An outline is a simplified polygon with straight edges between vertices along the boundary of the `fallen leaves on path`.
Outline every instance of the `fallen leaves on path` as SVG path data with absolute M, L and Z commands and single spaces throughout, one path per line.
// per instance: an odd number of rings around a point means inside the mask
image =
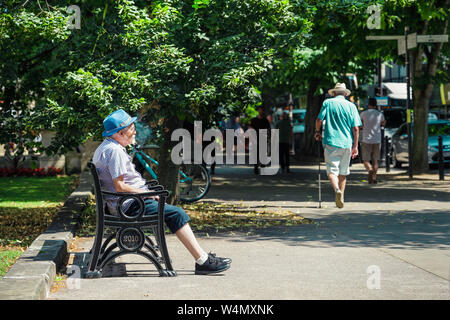
M 191 225 L 193 229 L 199 231 L 214 230 L 217 232 L 222 231 L 246 229 L 265 228 L 273 226 L 291 226 L 303 224 L 311 224 L 312 221 L 290 211 L 285 210 L 281 210 L 274 212 L 258 210 L 240 205 L 236 205 L 224 203 L 197 202 L 193 204 L 183 204 L 182 206 L 189 215 L 191 219 Z
M 313 223 L 312 221 L 290 211 L 284 210 L 278 210 L 273 212 L 265 210 L 258 210 L 250 207 L 246 207 L 242 204 L 237 205 L 224 203 L 197 202 L 192 204 L 183 204 L 179 205 L 187 212 L 191 219 L 190 224 L 194 231 L 213 232 L 249 229 L 267 228 L 273 226 L 290 226 Z M 91 200 L 82 214 L 81 228 L 77 233 L 78 237 L 95 235 L 96 215 L 95 201 Z
M 33 240 L 39 235 L 45 231 L 60 208 L 61 206 L 37 208 L 0 208 L 0 246 L 19 245 L 22 247 L 26 247 L 30 245 Z

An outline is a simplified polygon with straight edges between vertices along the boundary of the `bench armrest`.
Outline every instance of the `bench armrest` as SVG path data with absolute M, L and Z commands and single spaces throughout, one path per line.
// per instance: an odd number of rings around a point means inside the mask
M 159 184 L 158 180 L 147 180 L 146 183 L 147 186 L 152 186 L 157 185 Z
M 121 192 L 119 193 L 115 192 L 111 192 L 103 190 L 101 190 L 101 193 L 107 195 L 117 196 L 123 198 L 121 197 L 126 197 L 135 196 L 143 198 L 144 197 L 149 197 L 162 195 L 168 197 L 170 193 L 166 190 L 160 189 L 162 190 L 158 190 L 140 193 L 129 193 Z M 160 186 L 155 186 L 158 187 Z
M 164 190 L 164 187 L 160 185 L 155 185 L 153 186 L 148 186 L 146 187 L 150 190 L 148 191 L 158 190 L 156 191 L 163 190 Z

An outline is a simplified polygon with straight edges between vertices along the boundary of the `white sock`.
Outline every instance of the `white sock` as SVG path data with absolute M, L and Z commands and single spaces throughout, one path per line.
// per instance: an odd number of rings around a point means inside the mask
M 199 257 L 196 261 L 197 264 L 202 265 L 206 262 L 208 258 L 208 254 L 205 252 L 203 252 L 200 257 L 200 259 Z

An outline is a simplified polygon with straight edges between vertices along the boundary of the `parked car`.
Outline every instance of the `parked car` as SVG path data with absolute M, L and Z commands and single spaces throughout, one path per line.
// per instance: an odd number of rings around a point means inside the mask
M 428 118 L 429 122 L 431 120 L 439 120 L 439 119 L 436 113 L 430 112 L 428 114 Z
M 445 163 L 450 163 L 450 121 L 440 120 L 428 120 L 428 163 L 431 165 L 438 163 L 438 136 L 442 136 L 443 140 L 443 155 Z M 392 137 L 392 156 L 394 167 L 400 168 L 402 164 L 408 162 L 408 144 L 407 123 L 403 123 L 398 129 Z
M 407 118 L 407 113 L 405 108 L 397 107 L 393 107 L 395 108 L 391 108 L 383 110 L 383 112 L 386 122 L 384 135 L 388 137 L 390 142 L 393 135 L 398 129 L 401 125 L 407 121 L 406 116 Z M 438 120 L 437 114 L 430 112 L 428 115 L 428 120 Z
M 386 122 L 384 134 L 391 140 L 391 139 L 394 134 L 402 124 L 406 122 L 406 109 L 404 108 L 391 108 L 383 110 L 383 112 Z

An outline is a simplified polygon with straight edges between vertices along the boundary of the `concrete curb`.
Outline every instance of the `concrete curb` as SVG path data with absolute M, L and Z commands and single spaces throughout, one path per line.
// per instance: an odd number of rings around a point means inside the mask
M 35 239 L 28 249 L 21 256 L 0 281 L 0 300 L 34 300 L 45 299 L 49 293 L 57 271 L 64 265 L 68 252 L 68 247 L 74 236 L 79 226 L 80 215 L 86 206 L 88 198 L 93 194 L 93 188 L 91 175 L 88 171 L 84 171 L 80 176 L 79 187 L 71 194 L 46 231 Z

